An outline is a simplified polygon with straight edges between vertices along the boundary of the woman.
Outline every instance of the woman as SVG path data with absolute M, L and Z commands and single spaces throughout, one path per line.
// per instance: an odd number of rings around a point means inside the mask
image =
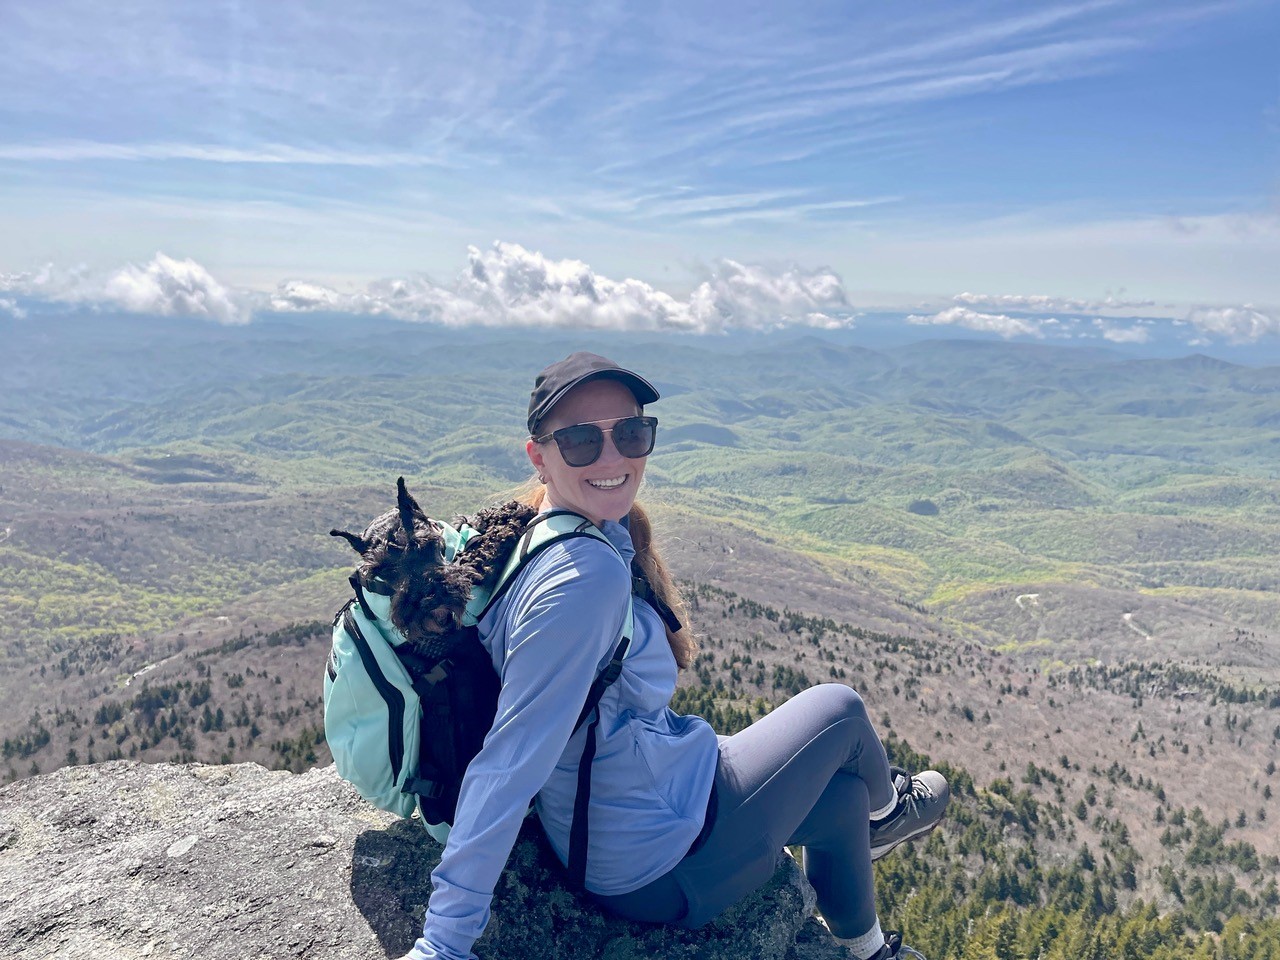
M 642 413 L 660 395 L 647 380 L 598 355 L 577 353 L 541 371 L 530 398 L 526 452 L 538 475 L 532 506 L 572 510 L 595 523 L 615 547 L 587 537 L 558 542 L 534 559 L 478 626 L 502 681 L 497 717 L 483 748 L 466 771 L 455 822 L 437 870 L 422 935 L 408 957 L 465 960 L 487 921 L 492 893 L 533 795 L 540 820 L 561 861 L 568 862 L 569 838 L 586 728 L 573 730 L 589 687 L 618 644 L 632 587 L 633 557 L 652 587 L 652 602 L 635 597 L 633 638 L 620 676 L 601 698 L 591 782 L 585 888 L 605 908 L 630 919 L 698 927 L 768 880 L 784 843 L 805 846 L 804 866 L 825 921 L 854 957 L 886 960 L 906 951 L 896 934 L 883 935 L 875 913 L 871 859 L 935 826 L 949 800 L 946 782 L 937 772 L 895 777 L 858 694 L 843 685 L 823 684 L 798 695 L 739 734 L 721 740 L 701 717 L 678 716 L 668 708 L 680 667 L 689 667 L 695 650 L 689 632 L 669 616 L 684 609 L 652 542 L 648 519 L 635 501 L 656 432 L 656 421 Z

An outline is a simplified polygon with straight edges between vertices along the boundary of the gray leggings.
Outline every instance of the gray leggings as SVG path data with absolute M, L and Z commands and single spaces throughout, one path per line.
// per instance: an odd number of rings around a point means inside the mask
M 841 684 L 825 684 L 807 689 L 733 737 L 721 738 L 719 763 L 715 779 L 715 820 L 702 845 L 666 874 L 635 891 L 620 896 L 595 896 L 611 912 L 631 919 L 693 927 L 702 926 L 772 877 L 782 845 L 803 845 L 805 873 L 817 892 L 819 908 L 835 935 L 853 938 L 867 933 L 876 922 L 868 815 L 893 803 L 894 795 L 887 756 L 858 693 Z

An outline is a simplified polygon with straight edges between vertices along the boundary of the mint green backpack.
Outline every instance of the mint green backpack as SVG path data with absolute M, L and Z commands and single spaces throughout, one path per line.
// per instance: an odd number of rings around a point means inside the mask
M 338 773 L 379 808 L 410 818 L 416 811 L 429 832 L 442 844 L 447 838 L 466 766 L 479 750 L 494 718 L 500 683 L 475 626 L 535 556 L 555 543 L 582 536 L 610 542 L 594 524 L 573 512 L 555 510 L 527 520 L 515 511 L 532 509 L 510 504 L 455 526 L 427 517 L 408 494 L 400 478 L 397 510 L 377 518 L 360 536 L 334 530 L 360 552 L 363 560 L 350 579 L 355 595 L 336 614 L 323 689 L 325 733 Z M 574 731 L 589 719 L 606 689 L 619 675 L 634 629 L 630 600 L 622 634 L 609 662 L 592 685 Z M 580 843 L 571 845 L 571 874 L 576 863 L 585 874 L 585 828 L 590 776 L 581 776 L 573 823 L 584 823 Z M 485 553 L 490 566 L 486 576 L 468 564 L 468 551 Z M 595 747 L 593 718 L 581 763 L 589 770 Z

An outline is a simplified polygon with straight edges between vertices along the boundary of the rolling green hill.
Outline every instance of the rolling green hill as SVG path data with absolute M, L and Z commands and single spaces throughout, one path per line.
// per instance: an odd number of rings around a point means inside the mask
M 661 439 L 650 465 L 651 496 L 871 570 L 889 591 L 997 644 L 1005 623 L 972 621 L 956 599 L 1005 585 L 1057 583 L 1132 591 L 1136 599 L 1168 597 L 1252 629 L 1274 630 L 1280 619 L 1268 571 L 1280 543 L 1280 483 L 1274 476 L 1280 440 L 1280 369 L 1242 367 L 1198 356 L 1174 360 L 1135 360 L 1101 351 L 967 341 L 931 341 L 879 352 L 810 336 L 664 340 L 600 336 L 592 343 L 651 373 L 664 391 Z M 62 318 L 36 325 L 5 321 L 13 357 L 0 414 L 7 443 L 0 471 L 0 522 L 11 529 L 0 560 L 91 594 L 160 591 L 174 619 L 231 599 L 253 579 L 278 583 L 319 570 L 331 559 L 318 535 L 333 519 L 306 512 L 325 503 L 335 489 L 385 484 L 401 473 L 439 488 L 448 502 L 464 505 L 505 490 L 528 474 L 520 434 L 530 370 L 582 342 L 387 323 L 277 322 L 237 329 L 140 319 Z M 92 609 L 47 624 L 56 635 L 160 625 L 141 594 L 97 624 Z M 135 513 L 144 505 L 159 525 L 144 530 Z
M 816 336 L 555 338 L 319 318 L 232 329 L 122 317 L 0 323 L 7 354 L 0 420 L 0 718 L 5 778 L 122 755 L 149 759 L 252 760 L 297 769 L 325 759 L 316 676 L 351 554 L 326 531 L 357 526 L 386 508 L 400 473 L 432 514 L 466 513 L 525 479 L 524 400 L 535 368 L 585 345 L 648 372 L 665 394 L 645 492 L 673 567 L 692 592 L 704 650 L 679 697 L 728 732 L 813 681 L 849 682 L 865 694 L 898 755 L 916 762 L 909 744 L 948 765 L 959 796 L 954 820 L 925 846 L 880 867 L 885 914 L 907 921 L 930 956 L 949 958 L 1123 956 L 1162 958 L 1274 954 L 1280 738 L 1280 369 L 1239 367 L 1202 357 L 1138 361 L 1103 351 L 939 340 L 877 352 Z

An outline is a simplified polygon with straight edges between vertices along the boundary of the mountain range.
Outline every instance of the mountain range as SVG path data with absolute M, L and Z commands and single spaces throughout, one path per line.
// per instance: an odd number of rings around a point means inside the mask
M 174 320 L 88 315 L 0 320 L 5 389 L 0 395 L 0 673 L 4 780 L 110 758 L 261 763 L 298 770 L 326 761 L 318 684 L 331 613 L 342 600 L 350 551 L 326 532 L 356 526 L 388 507 L 399 475 L 433 515 L 471 512 L 528 477 L 522 437 L 526 397 L 535 370 L 575 349 L 596 349 L 651 377 L 661 391 L 659 439 L 642 493 L 693 604 L 703 650 L 678 699 L 730 732 L 812 681 L 850 682 L 864 694 L 898 757 L 943 764 L 958 781 L 958 822 L 895 876 L 920 885 L 925 864 L 958 891 L 969 920 L 1003 903 L 1020 925 L 1043 921 L 1021 883 L 1071 918 L 1087 907 L 1067 889 L 1072 875 L 1097 884 L 1107 916 L 1183 916 L 1186 930 L 1212 936 L 1233 916 L 1262 918 L 1274 910 L 1280 750 L 1280 369 L 1213 359 L 971 340 L 929 340 L 868 349 L 842 331 L 709 338 L 441 329 L 370 318 L 282 317 L 237 328 Z M 899 892 L 885 906 L 906 911 Z

